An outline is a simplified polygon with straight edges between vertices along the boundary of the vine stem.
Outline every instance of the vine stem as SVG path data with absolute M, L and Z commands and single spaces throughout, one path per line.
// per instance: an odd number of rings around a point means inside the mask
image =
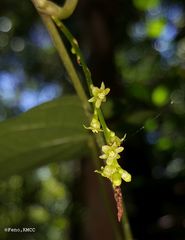
M 43 22 L 49 33 L 55 47 L 61 59 L 72 82 L 77 93 L 77 94 L 81 100 L 82 104 L 86 114 L 90 118 L 91 107 L 89 103 L 88 104 L 88 99 L 80 81 L 73 64 L 64 45 L 63 41 L 62 41 L 57 29 L 50 16 L 40 12 L 39 10 L 38 12 L 41 17 Z M 33 3 L 37 10 L 37 0 L 32 0 Z
M 92 96 L 91 85 L 93 85 L 93 82 L 91 77 L 91 73 L 86 63 L 83 55 L 80 49 L 77 41 L 73 36 L 69 30 L 67 28 L 61 21 L 54 17 L 53 18 L 53 19 L 59 28 L 64 34 L 70 43 L 73 50 L 77 57 L 77 60 L 81 66 L 84 73 L 85 77 L 88 87 L 90 96 Z M 123 208 L 124 214 L 121 222 L 125 240 L 133 240 L 133 239 L 127 215 L 126 210 L 124 203 L 123 204 Z M 109 133 L 108 128 L 106 123 L 101 109 L 97 109 L 98 117 L 101 123 L 103 130 L 103 132 L 105 139 L 101 139 L 101 141 L 103 144 L 108 143 L 109 135 Z M 100 178 L 100 186 L 102 190 L 103 197 L 106 203 L 107 208 L 110 216 L 113 214 L 111 212 L 110 214 L 109 205 L 110 205 L 106 200 L 106 195 L 104 187 L 103 189 L 103 184 Z M 113 224 L 117 238 L 120 239 L 120 236 L 118 231 L 116 231 L 115 224 Z M 98 138 L 98 136 L 96 137 L 96 141 L 99 142 L 100 138 L 100 134 Z M 92 150 L 93 148 L 96 153 L 95 145 L 92 144 Z M 97 165 L 97 160 L 93 162 Z M 96 157 L 99 156 L 97 152 Z M 96 159 L 94 155 L 93 159 Z M 100 148 L 102 145 L 102 143 L 101 145 L 100 143 Z
M 62 40 L 57 30 L 55 25 L 50 17 L 50 16 L 44 14 L 38 11 L 38 12 L 41 17 L 43 22 L 49 33 L 55 47 L 68 73 L 77 93 L 77 94 L 81 100 L 82 103 L 87 117 L 88 117 L 90 123 L 91 117 L 90 111 L 92 111 L 86 95 L 80 81 L 75 69 L 62 41 Z M 115 234 L 117 240 L 121 240 L 121 235 L 115 220 L 113 220 L 112 211 L 107 193 L 103 186 L 102 179 L 100 179 L 100 187 L 102 190 L 103 199 L 105 202 L 106 207 L 107 205 L 107 210 L 109 214 L 111 222 L 115 222 L 111 224 L 115 227 L 113 227 Z M 104 143 L 104 139 L 101 138 L 101 136 L 97 136 L 96 139 L 97 143 Z M 92 139 L 91 141 L 91 145 L 94 150 L 96 149 L 96 144 Z M 92 158 L 97 160 L 98 153 L 97 154 L 95 158 L 95 155 L 97 151 L 93 151 L 94 155 Z M 36 0 L 32 0 L 33 4 Z M 96 160 L 96 166 L 98 163 Z M 34 3 L 35 7 L 37 6 Z
M 80 80 L 72 62 L 65 47 L 56 27 L 52 20 L 50 16 L 45 14 L 38 11 L 38 12 L 41 17 L 43 22 L 49 33 L 55 47 L 65 67 L 68 74 L 81 101 L 86 115 L 87 116 L 89 121 L 91 120 L 91 113 L 90 113 L 92 110 L 90 104 L 89 104 L 87 96 L 83 88 Z M 131 240 L 133 239 L 131 233 L 129 223 L 126 215 L 126 211 L 124 210 L 125 215 L 122 221 L 124 231 L 125 235 L 125 240 Z M 83 69 L 85 74 L 91 96 L 90 84 L 92 84 L 92 81 L 90 72 L 84 60 L 84 69 Z M 108 129 L 102 112 L 100 108 L 99 110 L 99 116 L 103 129 L 104 127 L 105 140 L 107 140 L 107 129 Z M 115 228 L 114 228 L 116 235 L 116 239 L 120 240 L 121 236 L 118 230 L 117 229 L 117 224 L 114 224 Z M 31 0 L 37 10 L 37 0 Z M 110 205 L 109 204 L 106 196 L 104 199 L 106 201 L 106 205 Z M 96 136 L 98 137 L 96 138 L 102 141 L 101 137 Z M 95 142 L 93 143 L 94 147 L 96 146 Z M 83 57 L 83 56 L 80 51 L 81 57 Z M 110 209 L 108 209 L 111 215 Z
M 93 96 L 92 92 L 91 87 L 93 84 L 91 73 L 87 65 L 83 55 L 80 49 L 77 41 L 65 25 L 58 19 L 54 17 L 52 17 L 56 24 L 66 37 L 70 43 L 73 50 L 77 57 L 77 60 L 81 66 L 84 73 L 86 82 L 89 90 L 89 93 L 91 97 Z M 99 108 L 98 110 L 97 108 L 98 117 L 101 123 L 103 129 L 103 133 L 106 141 L 108 144 L 109 135 L 108 128 L 103 115 L 101 108 Z

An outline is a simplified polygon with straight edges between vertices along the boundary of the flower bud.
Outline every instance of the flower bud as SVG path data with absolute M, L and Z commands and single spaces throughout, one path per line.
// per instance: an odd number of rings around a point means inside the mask
M 120 174 L 118 173 L 114 173 L 112 176 L 112 182 L 114 186 L 120 186 L 122 181 L 121 178 Z

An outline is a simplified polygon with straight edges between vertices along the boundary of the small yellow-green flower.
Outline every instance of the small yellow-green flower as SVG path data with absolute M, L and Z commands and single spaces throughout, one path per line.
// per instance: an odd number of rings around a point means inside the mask
M 114 144 L 110 146 L 108 145 L 106 145 L 102 146 L 102 152 L 105 153 L 101 155 L 100 158 L 106 160 L 107 165 L 111 165 L 114 161 L 120 158 L 120 157 L 119 153 L 123 151 L 124 149 L 123 147 L 119 147 L 115 144 Z
M 114 165 L 106 165 L 106 166 L 102 168 L 102 176 L 109 178 L 111 178 L 112 174 L 114 174 L 116 171 L 116 167 L 115 169 Z
M 120 186 L 122 181 L 122 179 L 127 182 L 130 182 L 131 180 L 131 176 L 126 170 L 122 169 L 118 163 L 117 162 L 117 161 L 111 165 L 106 165 L 105 167 L 101 167 L 101 170 L 99 171 L 94 171 L 100 174 L 104 177 L 108 178 L 112 183 L 114 187 L 116 186 Z
M 89 102 L 93 102 L 95 103 L 95 107 L 98 108 L 100 108 L 101 104 L 101 103 L 106 101 L 106 96 L 110 91 L 110 89 L 109 88 L 105 88 L 105 86 L 103 82 L 102 83 L 100 88 L 99 88 L 92 85 L 91 86 L 92 93 L 93 97 L 88 100 Z
M 126 137 L 126 133 L 123 137 L 123 138 L 120 139 L 118 136 L 116 136 L 115 132 L 114 132 L 107 128 L 108 136 L 109 134 L 108 141 L 110 145 L 111 145 L 115 144 L 114 145 L 120 146 L 125 139 Z
M 90 124 L 90 127 L 83 126 L 87 129 L 92 130 L 93 133 L 97 133 L 101 131 L 102 131 L 101 128 L 101 126 L 99 120 L 95 117 L 94 116 Z

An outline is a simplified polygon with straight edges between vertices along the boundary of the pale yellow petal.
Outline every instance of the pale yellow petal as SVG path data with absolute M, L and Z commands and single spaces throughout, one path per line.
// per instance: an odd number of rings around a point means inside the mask
M 118 147 L 116 150 L 117 153 L 119 153 L 123 151 L 125 149 L 122 147 Z
M 128 172 L 124 170 L 124 172 L 121 177 L 122 177 L 122 179 L 126 182 L 130 182 L 131 180 L 131 176 Z
M 103 155 L 99 156 L 99 158 L 104 159 L 108 158 L 107 157 L 104 153 Z
M 95 97 L 99 92 L 99 88 L 97 87 L 93 87 L 92 89 L 92 93 Z
M 94 102 L 95 100 L 95 98 L 93 97 L 89 99 L 88 102 Z
M 110 92 L 110 88 L 106 88 L 104 91 L 105 95 L 106 95 Z
M 106 145 L 102 146 L 102 151 L 105 153 L 109 151 L 110 150 L 110 146 Z
M 103 81 L 101 84 L 101 85 L 100 89 L 104 90 L 105 89 L 105 85 Z

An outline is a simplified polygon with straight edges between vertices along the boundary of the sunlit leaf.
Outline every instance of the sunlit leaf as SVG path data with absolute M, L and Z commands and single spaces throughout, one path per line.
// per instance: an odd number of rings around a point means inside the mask
M 158 18 L 156 19 L 152 19 L 147 21 L 146 24 L 146 31 L 148 36 L 152 38 L 158 38 L 162 33 L 165 27 L 166 23 L 164 19 Z
M 152 94 L 152 100 L 155 105 L 160 106 L 164 106 L 169 100 L 169 93 L 168 89 L 164 86 L 157 86 L 159 87 L 155 88 Z
M 133 0 L 133 5 L 134 3 L 135 7 L 141 10 L 147 10 L 155 8 L 159 5 L 160 1 L 161 0 Z
M 49 217 L 49 213 L 41 206 L 35 205 L 37 206 L 32 206 L 28 209 L 28 213 L 30 220 L 34 222 L 35 223 L 39 224 L 43 223 L 42 224 L 48 221 Z

